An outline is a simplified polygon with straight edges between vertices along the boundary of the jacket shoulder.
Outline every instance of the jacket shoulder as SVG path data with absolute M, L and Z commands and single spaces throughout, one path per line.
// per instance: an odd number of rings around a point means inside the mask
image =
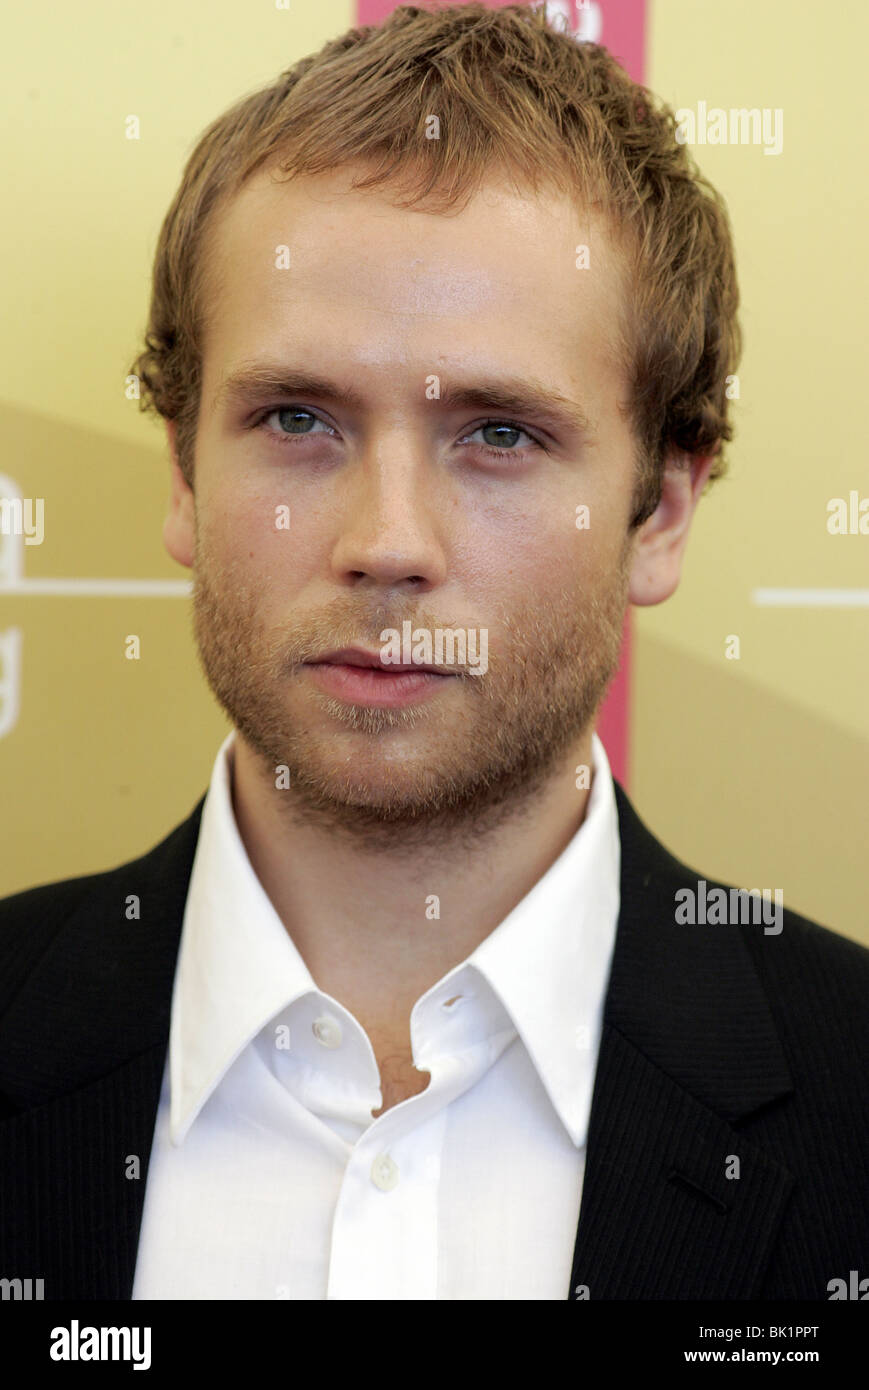
M 841 1072 L 869 1066 L 869 947 L 791 909 L 783 909 L 778 933 L 766 935 L 761 927 L 740 927 L 782 1035 L 789 1037 L 791 1053 L 808 1051 L 818 1060 L 837 1058 L 837 1069 Z
M 96 924 L 118 916 L 118 907 L 137 886 L 164 881 L 167 872 L 179 879 L 190 874 L 204 796 L 188 818 L 176 826 L 159 842 L 143 854 L 107 870 L 44 883 L 0 898 L 0 1015 L 43 959 L 63 940 L 65 929 L 78 922 Z
M 114 869 L 41 884 L 0 899 L 0 1013 L 49 950 L 68 922 L 74 918 L 85 904 L 107 900 L 111 895 L 111 885 L 138 861 L 134 860 Z
M 622 898 L 635 906 L 630 949 L 641 957 L 650 977 L 664 964 L 661 946 L 668 943 L 667 970 L 677 959 L 694 989 L 701 975 L 713 985 L 716 1001 L 730 996 L 732 1009 L 740 1010 L 745 980 L 739 969 L 739 957 L 750 960 L 776 1021 L 795 1049 L 817 1050 L 821 1038 L 841 1048 L 840 1066 L 848 1067 L 869 1064 L 869 947 L 787 905 L 787 889 L 760 889 L 761 897 L 753 899 L 744 889 L 701 873 L 671 852 L 644 824 L 620 784 L 616 784 L 622 846 Z

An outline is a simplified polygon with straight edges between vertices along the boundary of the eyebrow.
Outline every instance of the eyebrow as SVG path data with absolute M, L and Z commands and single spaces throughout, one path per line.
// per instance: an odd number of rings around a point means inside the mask
M 580 404 L 557 390 L 531 378 L 509 377 L 474 380 L 466 384 L 457 382 L 442 384 L 436 402 L 445 408 L 491 410 L 524 417 L 530 416 L 557 429 L 568 429 L 584 436 L 594 436 L 595 428 L 589 416 Z M 316 397 L 338 402 L 362 412 L 365 408 L 365 399 L 355 388 L 341 385 L 323 376 L 303 370 L 293 370 L 279 364 L 264 362 L 250 364 L 231 373 L 223 381 L 213 397 L 213 410 L 225 405 L 240 405 L 273 397 Z

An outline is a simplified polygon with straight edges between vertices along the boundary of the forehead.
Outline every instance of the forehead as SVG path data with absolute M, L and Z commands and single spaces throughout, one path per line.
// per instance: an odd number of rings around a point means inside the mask
M 556 191 L 522 194 L 493 176 L 458 210 L 436 213 L 395 206 L 390 188 L 352 189 L 352 168 L 283 181 L 259 170 L 215 217 L 207 231 L 203 342 L 205 379 L 260 356 L 328 353 L 332 365 L 397 367 L 401 363 L 429 370 L 478 365 L 519 371 L 532 358 L 537 376 L 547 372 L 568 388 L 572 377 L 587 391 L 590 376 L 620 375 L 616 331 L 626 289 L 623 262 L 607 222 Z M 578 256 L 580 247 L 587 247 L 587 267 Z

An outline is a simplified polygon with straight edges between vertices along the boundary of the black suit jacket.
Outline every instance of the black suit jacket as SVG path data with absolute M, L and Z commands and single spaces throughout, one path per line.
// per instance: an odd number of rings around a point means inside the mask
M 698 874 L 674 859 L 646 828 L 616 782 L 622 856 L 621 905 L 588 1132 L 586 1170 L 568 1299 L 654 1299 L 828 1299 L 830 1280 L 869 1273 L 869 950 L 785 909 L 781 934 L 766 934 L 761 925 L 678 925 L 675 893 L 684 886 L 697 891 Z M 148 1165 L 167 1050 L 176 957 L 202 806 L 201 800 L 189 818 L 145 856 L 105 873 L 40 886 L 0 901 L 0 1277 L 44 1279 L 45 1299 L 130 1299 L 133 1284 Z M 140 920 L 128 920 L 125 906 L 133 893 L 140 899 Z M 126 1177 L 131 1155 L 141 1159 L 141 1179 Z

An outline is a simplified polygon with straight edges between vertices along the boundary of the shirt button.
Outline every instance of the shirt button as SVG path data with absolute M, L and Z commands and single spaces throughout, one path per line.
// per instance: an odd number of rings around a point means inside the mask
M 374 1160 L 371 1170 L 371 1177 L 374 1184 L 382 1191 L 388 1191 L 394 1188 L 398 1182 L 398 1168 L 394 1161 L 386 1154 L 381 1154 Z
M 331 1049 L 339 1047 L 342 1040 L 342 1031 L 340 1025 L 335 1019 L 328 1016 L 322 1016 L 313 1023 L 312 1028 L 313 1034 L 322 1045 Z

